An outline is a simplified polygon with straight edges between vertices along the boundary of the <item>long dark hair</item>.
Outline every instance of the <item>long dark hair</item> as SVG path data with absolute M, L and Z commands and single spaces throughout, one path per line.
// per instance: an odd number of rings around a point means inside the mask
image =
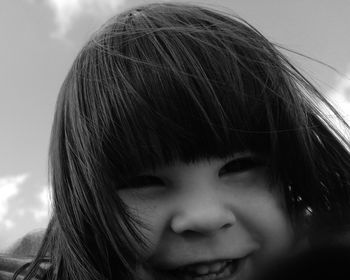
M 46 275 L 47 279 L 91 280 L 96 279 L 133 279 L 141 248 L 147 248 L 147 241 L 138 229 L 147 226 L 131 214 L 118 196 L 117 189 L 130 184 L 130 179 L 142 169 L 154 167 L 178 159 L 188 162 L 201 158 L 222 157 L 237 151 L 248 150 L 266 157 L 272 185 L 281 186 L 291 219 L 296 227 L 304 219 L 306 210 L 310 227 L 325 228 L 350 225 L 350 146 L 347 141 L 324 115 L 317 104 L 322 104 L 330 109 L 341 119 L 320 93 L 264 36 L 242 19 L 209 9 L 191 5 L 162 3 L 134 8 L 111 19 L 94 34 L 78 55 L 63 84 L 58 98 L 50 145 L 50 169 L 54 208 L 53 215 L 43 246 L 26 279 L 35 274 L 41 260 L 48 259 L 51 264 Z

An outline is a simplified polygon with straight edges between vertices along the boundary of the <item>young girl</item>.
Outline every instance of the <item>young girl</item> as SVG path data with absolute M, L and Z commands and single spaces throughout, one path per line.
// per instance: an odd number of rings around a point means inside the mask
M 104 279 L 170 279 L 189 280 L 249 279 L 271 262 L 302 244 L 311 246 L 319 241 L 327 242 L 327 231 L 338 227 L 340 231 L 350 225 L 350 146 L 323 114 L 317 105 L 331 107 L 322 96 L 279 51 L 256 30 L 242 19 L 196 6 L 166 3 L 148 5 L 130 10 L 109 20 L 82 49 L 69 72 L 59 94 L 51 137 L 50 164 L 54 211 L 39 254 L 28 270 L 26 278 L 83 280 Z

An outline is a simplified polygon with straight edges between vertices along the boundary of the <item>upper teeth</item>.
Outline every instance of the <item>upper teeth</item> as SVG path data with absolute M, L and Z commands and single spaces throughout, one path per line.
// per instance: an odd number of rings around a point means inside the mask
M 217 262 L 213 262 L 205 264 L 203 263 L 199 264 L 195 264 L 187 266 L 184 269 L 183 267 L 183 271 L 186 271 L 202 275 L 210 273 L 216 273 L 222 269 L 227 263 L 229 261 L 215 261 Z

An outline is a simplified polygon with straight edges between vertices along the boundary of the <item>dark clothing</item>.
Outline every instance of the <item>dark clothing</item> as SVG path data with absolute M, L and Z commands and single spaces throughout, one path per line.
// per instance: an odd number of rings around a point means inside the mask
M 280 262 L 275 264 L 268 270 L 266 274 L 256 280 L 310 280 L 315 279 L 344 280 L 348 280 L 350 275 L 350 246 L 329 246 L 327 247 L 323 247 L 307 250 L 297 255 L 284 260 L 280 260 Z

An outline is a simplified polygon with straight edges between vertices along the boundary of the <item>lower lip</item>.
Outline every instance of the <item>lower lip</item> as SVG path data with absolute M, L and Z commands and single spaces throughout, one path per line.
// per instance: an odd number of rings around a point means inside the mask
M 176 273 L 176 279 L 187 280 L 230 280 L 235 278 L 238 274 L 241 269 L 242 265 L 243 265 L 244 259 L 239 259 L 235 264 L 229 263 L 228 263 L 223 271 L 217 274 L 214 273 L 201 276 L 193 276 L 187 275 L 180 273 Z

